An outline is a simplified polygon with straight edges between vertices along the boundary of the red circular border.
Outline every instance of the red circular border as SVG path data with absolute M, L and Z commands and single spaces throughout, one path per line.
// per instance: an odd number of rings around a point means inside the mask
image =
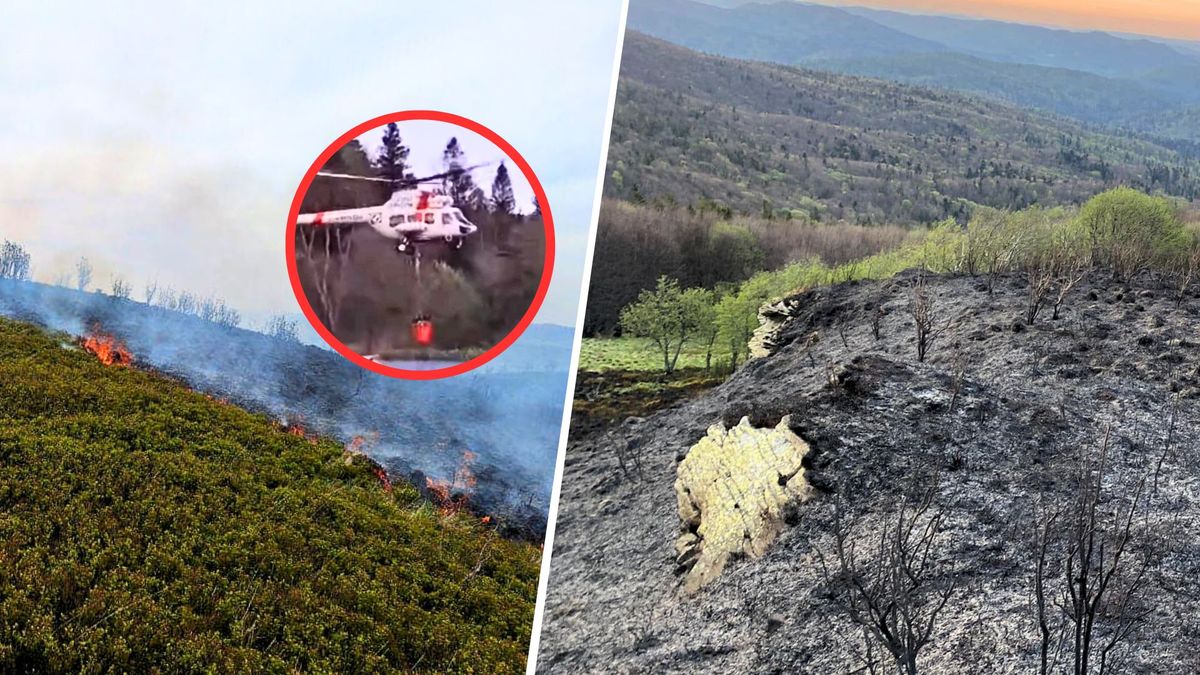
M 510 144 L 492 130 L 474 121 L 455 114 L 433 110 L 412 110 L 385 114 L 361 123 L 334 140 L 313 162 L 300 184 L 292 201 L 286 228 L 286 262 L 293 291 L 308 321 L 327 343 L 346 358 L 360 366 L 383 375 L 410 380 L 435 380 L 465 373 L 489 362 L 512 345 L 532 322 L 543 302 L 548 289 L 553 269 L 555 245 L 553 218 L 543 187 L 527 162 Z M 413 120 L 431 120 L 455 125 L 472 131 L 487 139 L 503 151 L 517 166 L 530 184 L 541 207 L 545 239 L 545 256 L 541 279 L 532 303 L 513 329 L 499 342 L 479 356 L 450 367 L 428 370 L 415 370 L 390 367 L 367 359 L 350 349 L 333 335 L 321 322 L 307 299 L 300 283 L 295 254 L 295 229 L 301 203 L 318 171 L 343 145 L 366 132 L 389 123 Z

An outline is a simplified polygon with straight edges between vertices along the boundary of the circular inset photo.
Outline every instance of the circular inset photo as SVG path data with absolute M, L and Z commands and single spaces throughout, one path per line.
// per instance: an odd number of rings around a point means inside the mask
M 358 125 L 333 142 L 313 163 L 293 199 L 287 230 L 287 262 L 293 288 L 306 317 L 330 346 L 361 366 L 386 375 L 410 379 L 434 379 L 459 374 L 486 363 L 511 345 L 532 321 L 548 289 L 554 258 L 553 223 L 545 193 L 529 165 L 510 144 L 486 127 L 468 119 L 436 111 L 410 111 L 385 115 Z

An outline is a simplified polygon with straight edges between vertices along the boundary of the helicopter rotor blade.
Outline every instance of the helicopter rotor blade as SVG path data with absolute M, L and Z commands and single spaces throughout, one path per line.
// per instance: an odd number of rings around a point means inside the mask
M 391 180 L 384 178 L 367 176 L 363 176 L 351 174 L 344 174 L 318 171 L 316 175 L 319 176 L 332 178 L 351 179 L 378 182 L 391 183 Z
M 405 179 L 399 182 L 406 184 L 417 184 L 437 181 L 447 177 L 463 174 L 488 165 L 497 163 L 493 161 L 480 163 L 465 167 L 457 167 L 444 172 L 420 178 Z
M 436 174 L 419 178 L 404 178 L 396 180 L 380 177 L 318 171 L 316 175 L 322 177 L 344 179 L 360 180 L 393 184 L 397 186 L 410 186 L 439 181 L 447 177 L 460 175 L 498 162 L 491 161 L 476 164 L 465 167 L 458 167 Z

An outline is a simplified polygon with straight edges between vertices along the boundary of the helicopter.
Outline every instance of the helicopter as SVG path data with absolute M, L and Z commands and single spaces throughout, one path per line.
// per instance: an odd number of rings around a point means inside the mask
M 334 227 L 368 225 L 385 237 L 398 241 L 396 248 L 398 252 L 412 256 L 418 256 L 416 243 L 442 240 L 453 249 L 461 249 L 466 238 L 478 231 L 478 227 L 469 221 L 450 196 L 420 189 L 420 185 L 436 182 L 448 177 L 464 174 L 485 164 L 469 167 L 457 167 L 445 172 L 421 178 L 404 178 L 398 181 L 385 178 L 325 172 L 317 172 L 317 176 L 332 178 L 385 182 L 393 185 L 394 191 L 386 202 L 377 206 L 335 210 L 300 214 L 297 219 L 297 226 Z

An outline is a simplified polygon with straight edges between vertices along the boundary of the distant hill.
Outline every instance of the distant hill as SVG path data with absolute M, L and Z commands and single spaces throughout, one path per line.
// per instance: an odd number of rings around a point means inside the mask
M 536 545 L 505 540 L 471 517 L 438 514 L 407 483 L 382 481 L 374 464 L 344 452 L 338 440 L 299 435 L 297 428 L 184 387 L 177 379 L 137 368 L 104 365 L 69 336 L 0 317 L 0 537 L 6 544 L 1 557 L 0 671 L 8 673 L 151 672 L 522 672 L 529 641 L 541 553 Z
M 1098 130 L 1066 119 L 976 97 L 878 80 L 705 55 L 630 31 L 626 39 L 609 157 L 607 195 L 633 201 L 662 199 L 689 204 L 704 196 L 745 212 L 785 210 L 794 217 L 867 223 L 919 223 L 967 215 L 979 204 L 1000 208 L 1078 203 L 1110 186 L 1122 184 L 1194 199 L 1200 192 L 1200 164 L 1165 146 Z
M 805 65 L 815 68 L 924 86 L 949 89 L 996 98 L 1020 106 L 1033 108 L 1093 123 L 1119 125 L 1141 116 L 1154 115 L 1187 99 L 1181 91 L 1163 91 L 1176 85 L 1152 86 L 1149 80 L 1126 80 L 1062 68 L 1014 63 L 999 63 L 964 54 L 940 52 L 908 54 L 840 60 L 813 61 Z
M 1162 41 L 1097 32 L 1081 32 L 1002 22 L 894 12 L 862 8 L 840 8 L 791 2 L 749 3 L 723 8 L 692 0 L 632 0 L 628 24 L 631 29 L 709 54 L 809 67 L 967 92 L 1134 132 L 1200 142 L 1200 129 L 1159 123 L 1156 116 L 1200 102 L 1200 54 L 1193 43 Z
M 634 0 L 629 7 L 628 27 L 696 50 L 740 58 L 795 64 L 810 60 L 867 57 L 906 53 L 949 51 L 946 47 L 882 25 L 838 8 L 787 2 L 768 4 L 751 3 L 732 8 L 723 8 L 689 0 Z
M 991 20 L 957 18 L 854 7 L 844 11 L 906 34 L 933 42 L 962 53 L 971 54 L 997 61 L 1063 68 L 1113 77 L 1130 77 L 1161 69 L 1197 65 L 1197 60 L 1166 45 L 1143 38 L 1118 37 L 1105 32 L 1065 30 Z

